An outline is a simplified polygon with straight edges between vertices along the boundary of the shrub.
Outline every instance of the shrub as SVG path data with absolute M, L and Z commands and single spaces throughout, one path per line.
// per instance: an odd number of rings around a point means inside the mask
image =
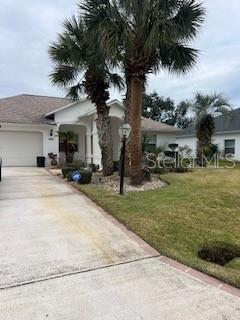
M 157 166 L 158 162 L 157 159 L 157 155 L 150 153 L 145 153 L 144 155 L 144 159 L 145 165 L 148 169 L 152 170 L 153 168 Z
M 164 151 L 164 155 L 167 157 L 171 158 L 175 158 L 176 156 L 176 152 L 172 151 Z
M 210 144 L 206 147 L 204 149 L 204 155 L 208 158 L 206 159 L 211 160 L 214 156 L 214 155 L 218 154 L 219 150 L 219 148 L 217 144 L 212 144 L 212 143 Z
M 74 163 L 70 164 L 68 164 L 62 167 L 62 173 L 64 178 L 67 178 L 69 173 L 72 171 L 83 170 L 84 170 L 85 166 L 84 162 L 80 160 L 81 161 L 74 161 Z
M 179 147 L 179 154 L 180 156 L 185 158 L 189 158 L 189 159 L 193 157 L 193 151 L 189 146 L 185 145 L 184 147 Z
M 175 152 L 176 150 L 179 146 L 178 144 L 169 144 L 169 149 L 170 147 L 171 151 Z
M 92 175 L 92 171 L 86 170 L 87 169 L 83 169 L 81 170 L 72 170 L 68 173 L 67 178 L 67 179 L 69 182 L 73 182 L 74 181 L 72 177 L 73 173 L 77 171 L 79 171 L 81 175 L 81 180 L 80 178 L 79 184 L 83 184 L 82 185 L 86 184 L 90 184 L 91 182 Z
M 155 154 L 158 156 L 159 154 L 163 154 L 165 149 L 163 146 L 160 146 L 156 148 Z
M 71 168 L 71 172 L 70 170 L 66 176 L 66 177 L 69 182 L 72 182 L 73 181 L 72 176 L 73 172 L 77 171 L 76 170 L 72 170 Z
M 86 184 L 90 184 L 91 182 L 92 176 L 92 172 L 88 170 L 80 170 L 81 176 L 81 178 L 79 184 L 85 185 Z
M 150 171 L 154 174 L 160 174 L 160 175 L 169 173 L 169 169 L 167 168 L 160 167 L 156 167 Z
M 75 170 L 74 169 L 71 165 L 71 167 L 66 167 L 62 168 L 62 173 L 64 178 L 68 178 L 69 173 Z
M 185 159 L 180 158 L 180 160 L 183 166 L 187 167 L 191 165 L 191 164 L 194 160 L 195 159 L 191 159 L 183 158 Z

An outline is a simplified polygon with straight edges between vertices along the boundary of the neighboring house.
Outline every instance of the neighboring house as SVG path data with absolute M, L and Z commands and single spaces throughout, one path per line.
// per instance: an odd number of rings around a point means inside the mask
M 64 161 L 63 142 L 59 137 L 58 132 L 74 131 L 76 134 L 76 141 L 77 151 L 75 155 L 75 160 L 81 160 L 87 164 L 93 163 L 101 165 L 101 153 L 98 141 L 96 122 L 96 113 L 94 105 L 87 99 L 83 99 L 77 102 L 64 98 L 49 97 L 23 94 L 23 95 L 0 99 L 0 157 L 3 157 L 3 166 L 36 166 L 36 156 L 45 156 L 49 165 L 48 153 L 53 153 L 57 154 L 60 161 Z M 160 146 L 165 147 L 170 143 L 176 142 L 176 136 L 179 131 L 179 129 L 147 119 L 143 118 L 142 123 L 142 129 L 143 133 L 149 135 L 149 143 L 153 146 L 159 147 Z M 113 154 L 114 160 L 118 160 L 121 146 L 119 135 L 119 129 L 123 121 L 123 105 L 117 99 L 109 102 L 112 126 L 113 142 Z
M 216 130 L 211 143 L 217 144 L 220 152 L 222 156 L 230 154 L 237 160 L 240 160 L 240 107 L 239 109 L 235 109 L 229 117 L 223 116 L 219 116 L 215 118 L 215 124 Z M 193 151 L 193 156 L 196 156 L 196 151 L 197 141 L 194 127 L 190 126 L 177 135 L 177 143 L 182 147 L 186 146 L 190 147 Z

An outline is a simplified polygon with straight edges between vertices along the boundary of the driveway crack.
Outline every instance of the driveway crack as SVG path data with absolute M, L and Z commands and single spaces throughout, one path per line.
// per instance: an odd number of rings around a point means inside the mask
M 51 276 L 37 279 L 30 281 L 23 282 L 5 286 L 1 287 L 0 285 L 0 291 L 5 290 L 11 289 L 15 288 L 34 284 L 52 280 L 63 278 L 70 276 L 78 275 L 86 273 L 88 273 L 100 270 L 112 268 L 119 266 L 130 264 L 138 262 L 152 259 L 156 259 L 161 257 L 161 255 L 153 255 L 155 256 L 150 256 L 132 260 L 127 261 L 123 262 L 115 263 L 107 265 L 104 265 L 99 267 L 82 270 L 75 271 L 67 273 L 58 274 Z

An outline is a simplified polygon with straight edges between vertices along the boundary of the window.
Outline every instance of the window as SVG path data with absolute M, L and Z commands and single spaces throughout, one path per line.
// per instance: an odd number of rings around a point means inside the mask
M 60 136 L 59 139 L 59 152 L 65 152 L 65 144 L 64 142 L 65 140 L 64 136 Z M 78 136 L 79 135 L 75 134 L 73 141 L 72 141 L 74 146 L 76 150 L 77 153 L 78 151 Z
M 147 134 L 149 135 L 144 135 L 143 140 L 143 147 L 144 151 L 148 152 L 153 153 L 156 151 L 157 145 L 157 139 L 156 135 L 151 135 Z
M 235 155 L 235 139 L 231 140 L 225 140 L 225 155 L 230 154 Z

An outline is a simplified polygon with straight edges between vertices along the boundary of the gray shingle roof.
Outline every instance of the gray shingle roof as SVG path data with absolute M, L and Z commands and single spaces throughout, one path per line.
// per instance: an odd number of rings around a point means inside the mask
M 42 96 L 22 94 L 22 95 L 15 96 L 7 98 L 0 99 L 0 123 L 9 123 L 32 124 L 46 124 L 50 122 L 45 118 L 45 114 L 52 111 L 65 106 L 72 102 L 71 100 L 63 98 Z
M 166 124 L 152 120 L 153 119 L 148 119 L 143 117 L 142 120 L 142 130 L 145 132 L 158 132 L 169 133 L 173 133 L 182 132 L 182 130 L 180 129 Z
M 7 98 L 0 99 L 0 123 L 8 123 L 31 124 L 47 124 L 51 122 L 50 120 L 46 119 L 46 114 L 53 112 L 72 103 L 70 99 L 54 97 L 32 95 L 24 94 L 21 95 L 15 96 Z M 142 130 L 145 132 L 160 132 L 171 133 L 181 132 L 182 130 L 168 125 L 145 118 L 142 118 Z
M 214 119 L 216 131 L 216 133 L 229 132 L 234 132 L 239 131 L 240 133 L 240 108 L 233 110 L 229 116 L 230 117 L 223 116 L 219 116 Z M 182 132 L 177 135 L 183 137 L 188 136 L 195 136 L 195 127 L 193 126 L 189 126 L 189 127 L 183 130 Z

